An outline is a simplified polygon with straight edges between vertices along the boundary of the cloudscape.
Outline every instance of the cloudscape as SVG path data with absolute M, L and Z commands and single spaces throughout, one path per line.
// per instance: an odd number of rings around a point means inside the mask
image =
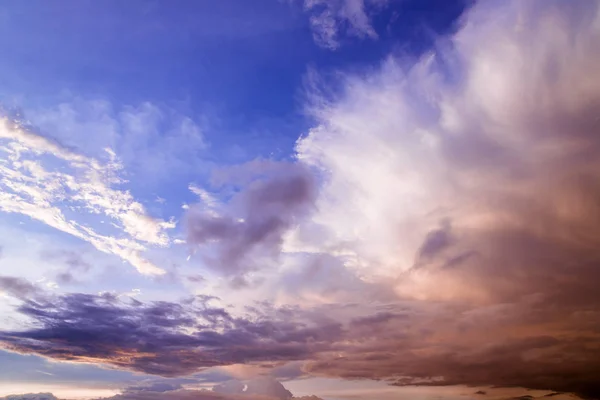
M 111 400 L 206 400 L 537 399 L 600 399 L 600 4 L 597 0 L 370 0 L 74 1 L 7 1 L 0 6 L 0 400 L 106 399 Z

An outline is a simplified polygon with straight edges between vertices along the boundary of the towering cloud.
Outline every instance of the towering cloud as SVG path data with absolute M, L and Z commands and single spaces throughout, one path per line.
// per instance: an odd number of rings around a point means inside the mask
M 345 252 L 353 265 L 369 276 L 398 277 L 397 291 L 400 295 L 420 298 L 489 300 L 498 297 L 548 289 L 547 281 L 533 275 L 559 276 L 561 269 L 593 273 L 583 265 L 595 258 L 598 216 L 598 130 L 597 107 L 600 100 L 598 4 L 579 1 L 569 5 L 554 3 L 485 2 L 475 7 L 466 18 L 463 28 L 435 54 L 427 55 L 410 69 L 396 59 L 389 59 L 378 73 L 365 77 L 347 76 L 344 91 L 332 101 L 316 100 L 313 111 L 320 124 L 298 143 L 299 159 L 322 170 L 327 180 L 319 195 L 313 220 L 331 233 L 326 239 L 310 245 Z M 502 281 L 489 276 L 503 271 Z

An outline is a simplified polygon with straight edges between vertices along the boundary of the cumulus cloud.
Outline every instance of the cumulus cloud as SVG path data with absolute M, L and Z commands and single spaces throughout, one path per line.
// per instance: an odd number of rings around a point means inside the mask
M 318 241 L 323 249 L 339 248 L 354 257 L 354 268 L 365 267 L 366 274 L 394 276 L 413 267 L 417 258 L 430 259 L 428 263 L 478 260 L 499 248 L 501 236 L 524 237 L 530 241 L 526 247 L 554 242 L 575 252 L 594 247 L 596 182 L 597 122 L 593 109 L 598 100 L 597 11 L 595 5 L 577 3 L 573 6 L 502 4 L 492 2 L 472 9 L 462 30 L 452 39 L 449 49 L 425 57 L 411 69 L 390 58 L 376 75 L 365 77 L 347 76 L 344 93 L 334 102 L 317 102 L 313 111 L 320 124 L 298 142 L 298 156 L 303 162 L 321 169 L 327 180 L 318 198 L 314 220 L 331 233 Z M 430 295 L 444 295 L 437 285 Z M 484 249 L 485 243 L 495 243 L 494 248 Z M 547 246 L 558 253 L 559 247 Z M 463 290 L 463 297 L 473 291 Z
M 385 6 L 389 0 L 304 0 L 303 4 L 304 8 L 310 15 L 310 24 L 315 42 L 320 46 L 332 50 L 337 49 L 341 43 L 341 36 L 346 35 L 361 38 L 377 39 L 378 36 L 371 23 L 371 13 Z
M 106 400 L 161 399 L 175 400 L 180 399 L 202 399 L 243 400 L 290 400 L 294 399 L 323 400 L 316 396 L 296 398 L 280 383 L 273 378 L 263 377 L 242 382 L 240 381 L 230 381 L 224 384 L 218 385 L 211 390 L 196 390 L 184 389 L 179 387 L 169 388 L 163 384 L 156 387 L 140 389 L 130 388 L 126 390 L 120 395 L 112 397 Z
M 373 75 L 344 77 L 344 91 L 327 99 L 317 98 L 311 111 L 320 123 L 298 142 L 298 159 L 322 171 L 325 181 L 318 197 L 312 221 L 329 233 L 314 240 L 304 240 L 302 245 L 315 251 L 344 253 L 345 265 L 367 280 L 390 279 L 399 298 L 416 300 L 426 305 L 441 302 L 456 309 L 446 309 L 447 315 L 459 316 L 455 325 L 444 323 L 442 315 L 422 315 L 433 320 L 420 345 L 410 344 L 411 351 L 390 354 L 413 340 L 404 335 L 388 342 L 374 332 L 382 348 L 359 345 L 348 357 L 328 358 L 309 367 L 339 377 L 383 377 L 394 371 L 412 377 L 398 382 L 488 383 L 577 390 L 582 393 L 599 394 L 591 372 L 595 370 L 598 296 L 592 285 L 600 276 L 598 262 L 599 182 L 598 150 L 600 83 L 600 14 L 596 2 L 481 2 L 470 11 L 458 33 L 411 67 L 392 57 Z M 482 326 L 499 328 L 504 336 L 483 333 Z M 569 365 L 560 368 L 552 360 L 560 359 Z M 413 322 L 399 325 L 414 330 Z
M 177 399 L 181 398 L 237 400 L 293 400 L 297 399 L 306 400 L 323 400 L 316 396 L 296 397 L 279 382 L 273 378 L 268 376 L 263 376 L 252 379 L 242 381 L 236 380 L 232 380 L 224 382 L 213 387 L 212 390 L 194 390 L 186 389 L 179 384 L 171 384 L 167 382 L 155 382 L 147 385 L 130 387 L 125 389 L 122 394 L 109 398 L 114 400 L 123 399 L 153 399 L 157 394 L 161 394 L 160 399 Z
M 300 399 L 297 397 L 293 397 L 293 394 L 288 390 L 277 380 L 269 376 L 265 376 L 243 381 L 239 381 L 235 380 L 222 383 L 213 387 L 213 392 L 232 395 L 255 396 L 262 396 L 273 399 L 282 400 Z M 321 400 L 317 397 L 313 396 L 317 400 Z
M 0 211 L 22 214 L 56 229 L 86 241 L 102 252 L 115 255 L 130 263 L 140 272 L 146 274 L 162 274 L 162 270 L 142 256 L 148 245 L 167 246 L 170 240 L 166 231 L 174 227 L 174 223 L 151 217 L 143 205 L 134 199 L 130 192 L 119 188 L 124 182 L 119 176 L 121 166 L 113 151 L 106 148 L 104 161 L 82 155 L 39 133 L 18 120 L 3 116 L 0 120 L 0 152 L 4 155 L 0 164 Z M 90 227 L 91 221 L 100 226 L 105 222 L 102 234 L 97 227 Z
M 343 77 L 343 92 L 315 100 L 311 111 L 319 123 L 296 145 L 300 162 L 320 172 L 321 184 L 310 219 L 286 228 L 283 250 L 333 255 L 364 281 L 389 281 L 399 299 L 410 301 L 407 312 L 399 312 L 400 305 L 374 313 L 368 324 L 355 322 L 352 331 L 360 340 L 331 356 L 321 354 L 307 364 L 307 372 L 352 378 L 397 376 L 398 383 L 445 384 L 454 383 L 511 385 L 599 393 L 591 372 L 597 370 L 598 295 L 594 285 L 600 277 L 598 265 L 599 182 L 598 148 L 600 89 L 600 14 L 597 3 L 518 2 L 484 2 L 472 8 L 458 33 L 410 67 L 400 59 L 389 58 L 374 75 Z M 484 327 L 498 329 L 496 334 L 484 334 Z
M 176 390 L 178 391 L 162 392 L 133 392 L 125 393 L 108 398 L 111 400 L 245 400 L 273 400 L 272 398 L 260 396 L 240 396 L 226 395 L 207 390 Z
M 159 399 L 163 400 L 194 399 L 207 400 L 211 399 L 232 400 L 323 400 L 316 396 L 293 397 L 292 393 L 276 380 L 270 377 L 261 377 L 244 381 L 231 381 L 216 386 L 211 390 L 186 389 L 180 384 L 163 381 L 149 382 L 144 385 L 131 386 L 124 389 L 122 393 L 105 399 L 106 400 L 132 400 L 137 399 L 144 400 Z M 40 393 L 38 394 L 29 394 L 11 395 L 0 398 L 2 400 L 58 400 L 52 393 Z

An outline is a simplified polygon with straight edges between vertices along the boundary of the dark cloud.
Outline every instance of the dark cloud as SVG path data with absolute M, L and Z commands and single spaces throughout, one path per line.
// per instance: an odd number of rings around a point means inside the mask
M 245 186 L 244 190 L 234 196 L 228 208 L 221 214 L 207 212 L 199 207 L 192 208 L 187 216 L 187 242 L 204 248 L 206 254 L 204 258 L 208 265 L 225 274 L 238 274 L 263 267 L 277 257 L 281 250 L 282 236 L 288 229 L 305 217 L 312 207 L 316 193 L 316 188 L 313 175 L 302 167 L 290 164 L 272 165 L 254 162 L 248 165 L 243 173 L 252 175 L 253 170 L 257 177 Z M 229 174 L 240 175 L 239 171 L 235 170 Z M 227 180 L 226 176 L 219 179 Z
M 40 289 L 26 280 L 21 278 L 4 276 L 0 276 L 0 291 L 4 292 L 14 297 L 21 299 L 26 299 L 34 297 L 41 293 Z
M 0 398 L 0 399 L 5 400 L 59 400 L 51 393 L 29 393 L 27 394 L 19 394 L 11 395 L 4 397 Z
M 397 379 L 397 384 L 444 385 L 457 384 L 514 386 L 597 395 L 599 388 L 595 375 L 600 366 L 597 338 L 581 328 L 592 321 L 600 324 L 600 315 L 590 314 L 582 321 L 568 304 L 549 308 L 544 297 L 534 297 L 500 305 L 496 304 L 474 307 L 468 304 L 410 301 L 384 305 L 329 305 L 308 312 L 293 308 L 278 309 L 262 305 L 249 311 L 244 318 L 234 317 L 224 309 L 209 306 L 210 298 L 198 298 L 177 304 L 165 302 L 124 304 L 115 297 L 74 294 L 43 302 L 25 301 L 19 311 L 33 320 L 38 327 L 23 331 L 1 332 L 0 339 L 4 348 L 21 353 L 33 353 L 60 360 L 104 363 L 120 368 L 168 377 L 186 375 L 217 365 L 303 362 L 303 373 L 351 379 Z M 240 391 L 240 385 L 226 384 L 218 388 L 234 394 Z M 260 385 L 248 386 L 255 395 L 264 395 Z M 138 385 L 136 392 L 144 391 L 144 385 Z M 172 386 L 156 386 L 168 391 Z
M 600 387 L 594 377 L 595 371 L 600 368 L 597 338 L 589 337 L 575 326 L 560 333 L 546 328 L 555 325 L 564 326 L 563 319 L 568 317 L 550 313 L 545 310 L 516 310 L 525 304 L 515 304 L 513 308 L 495 308 L 486 314 L 484 309 L 456 308 L 430 305 L 430 309 L 414 310 L 412 314 L 395 316 L 383 312 L 376 317 L 353 320 L 355 343 L 339 347 L 336 355 L 320 356 L 320 360 L 308 362 L 305 366 L 306 373 L 353 379 L 361 378 L 386 379 L 393 375 L 404 377 L 397 380 L 397 385 L 452 385 L 456 384 L 509 386 L 574 392 L 593 397 L 598 396 Z M 476 324 L 464 329 L 463 322 L 474 313 L 481 313 Z
M 25 300 L 18 310 L 22 314 L 31 318 L 38 327 L 24 331 L 0 331 L 0 340 L 6 349 L 23 353 L 33 353 L 60 360 L 87 362 L 91 360 L 126 369 L 164 376 L 186 375 L 209 367 L 247 362 L 301 360 L 310 357 L 311 353 L 327 347 L 342 335 L 341 325 L 333 323 L 317 325 L 308 321 L 301 321 L 299 315 L 288 321 L 289 313 L 269 318 L 256 309 L 250 310 L 247 318 L 235 318 L 224 309 L 209 306 L 210 297 L 196 297 L 181 304 L 164 302 L 126 304 L 109 294 L 99 296 L 83 294 L 72 294 L 43 301 Z
M 423 243 L 418 252 L 418 256 L 419 260 L 427 261 L 426 260 L 436 256 L 451 245 L 453 241 L 451 230 L 451 225 L 449 221 L 443 221 L 440 228 L 432 231 L 427 234 Z

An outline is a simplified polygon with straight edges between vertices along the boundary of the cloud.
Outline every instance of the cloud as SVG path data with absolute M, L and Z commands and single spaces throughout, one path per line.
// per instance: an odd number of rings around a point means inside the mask
M 162 393 L 170 391 L 178 390 L 183 388 L 181 384 L 176 384 L 165 382 L 155 382 L 147 385 L 139 386 L 132 386 L 125 389 L 124 393 L 139 392 L 155 392 Z
M 600 278 L 598 240 L 600 169 L 598 163 L 600 125 L 595 111 L 600 103 L 600 23 L 599 5 L 585 2 L 484 2 L 476 5 L 467 15 L 461 30 L 411 67 L 398 58 L 388 58 L 374 75 L 342 77 L 343 90 L 324 99 L 318 95 L 311 112 L 320 123 L 298 142 L 298 159 L 321 172 L 325 182 L 319 193 L 311 223 L 320 225 L 326 233 L 303 243 L 315 253 L 335 251 L 344 255 L 344 265 L 366 280 L 392 280 L 398 299 L 413 299 L 425 307 L 405 321 L 372 323 L 374 342 L 363 342 L 345 354 L 309 363 L 308 371 L 350 378 L 384 378 L 390 374 L 407 375 L 398 382 L 432 384 L 491 384 L 567 390 L 598 396 L 599 389 L 591 374 L 597 367 L 597 309 L 600 299 L 591 284 Z M 586 314 L 590 317 L 587 329 L 580 325 Z M 399 330 L 398 336 L 376 333 Z M 422 339 L 411 336 L 422 328 Z M 437 314 L 436 307 L 445 308 L 444 314 Z M 443 320 L 453 315 L 455 323 Z M 485 329 L 499 332 L 486 334 Z
M 307 315 L 291 310 L 271 310 L 267 313 L 256 308 L 249 308 L 243 317 L 234 317 L 224 309 L 210 305 L 211 296 L 196 296 L 181 303 L 161 302 L 147 303 L 126 301 L 108 293 L 101 295 L 71 294 L 58 297 L 47 296 L 37 300 L 24 300 L 17 311 L 32 320 L 37 327 L 20 331 L 0 331 L 0 341 L 4 349 L 25 354 L 36 354 L 57 360 L 101 363 L 128 370 L 169 377 L 186 375 L 214 366 L 267 361 L 305 360 L 313 352 L 333 342 L 341 333 L 340 326 L 335 322 L 314 321 Z
M 21 299 L 28 299 L 36 296 L 41 293 L 40 289 L 26 280 L 21 278 L 5 276 L 0 276 L 0 293 L 6 293 L 16 298 Z
M 138 387 L 130 387 L 124 390 L 123 394 L 110 398 L 115 400 L 122 399 L 129 399 L 138 398 L 142 399 L 153 398 L 158 393 L 162 394 L 161 399 L 171 399 L 188 398 L 188 396 L 196 396 L 191 398 L 201 399 L 260 400 L 291 400 L 295 399 L 316 400 L 323 400 L 316 396 L 293 397 L 292 393 L 288 390 L 279 382 L 273 378 L 268 376 L 264 376 L 242 381 L 232 380 L 216 385 L 210 390 L 196 390 L 184 389 L 180 384 L 171 384 L 163 382 L 158 382 L 150 385 Z
M 600 103 L 600 5 L 591 2 L 493 1 L 477 3 L 465 18 L 462 29 L 412 66 L 392 57 L 367 76 L 343 76 L 341 91 L 311 104 L 316 126 L 297 142 L 297 164 L 257 162 L 223 170 L 214 180 L 224 182 L 231 201 L 215 202 L 205 191 L 195 190 L 202 202 L 190 209 L 187 222 L 188 242 L 201 248 L 205 263 L 229 277 L 245 277 L 248 272 L 278 264 L 283 255 L 305 257 L 306 265 L 281 278 L 281 292 L 308 298 L 310 290 L 333 299 L 315 306 L 300 302 L 292 307 L 276 307 L 263 302 L 235 315 L 200 298 L 183 304 L 165 302 L 128 304 L 109 296 L 73 294 L 42 301 L 25 300 L 18 310 L 35 324 L 20 331 L 1 332 L 2 345 L 15 352 L 39 354 L 57 360 L 104 363 L 119 368 L 165 376 L 187 375 L 216 365 L 301 363 L 304 374 L 352 379 L 378 379 L 399 385 L 494 385 L 574 392 L 591 397 L 600 396 L 597 373 L 600 368 L 599 264 L 600 188 L 598 107 Z M 33 136 L 22 140 L 34 148 L 54 146 Z M 64 161 L 84 163 L 62 147 L 57 149 Z M 17 294 L 26 293 L 29 287 L 7 283 Z M 175 390 L 173 395 L 193 397 L 188 391 Z M 372 294 L 373 288 L 381 288 L 381 298 Z
M 599 366 L 596 350 L 597 340 L 585 331 L 591 322 L 600 327 L 600 315 L 579 315 L 567 304 L 548 303 L 544 298 L 530 298 L 529 302 L 517 301 L 505 304 L 474 307 L 470 304 L 409 301 L 375 305 L 332 304 L 304 311 L 298 308 L 274 308 L 264 304 L 259 308 L 248 308 L 244 317 L 234 317 L 224 309 L 210 306 L 208 298 L 196 298 L 182 302 L 128 303 L 108 294 L 101 296 L 72 294 L 38 301 L 26 301 L 18 308 L 21 314 L 30 318 L 36 327 L 20 331 L 0 332 L 2 347 L 13 352 L 38 354 L 56 360 L 99 363 L 123 369 L 168 377 L 188 375 L 214 366 L 240 364 L 280 365 L 293 361 L 302 361 L 304 374 L 357 379 L 386 379 L 397 384 L 444 385 L 459 384 L 513 386 L 581 393 L 592 396 L 597 390 L 595 372 Z M 240 386 L 225 384 L 228 393 L 239 391 Z M 269 385 L 258 385 L 254 392 L 261 395 Z
M 316 396 L 293 397 L 292 393 L 276 380 L 267 376 L 246 381 L 230 381 L 228 385 L 218 385 L 212 390 L 201 389 L 203 390 L 186 389 L 179 384 L 173 384 L 166 382 L 156 382 L 141 386 L 132 386 L 125 389 L 120 394 L 104 399 L 109 400 L 142 400 L 161 399 L 173 400 L 194 399 L 207 400 L 211 399 L 218 400 L 312 400 L 323 400 Z M 58 400 L 52 393 L 40 393 L 38 394 L 31 394 L 11 395 L 0 398 L 2 400 Z
M 502 385 L 575 392 L 598 397 L 600 390 L 594 375 L 598 368 L 599 297 L 594 283 L 599 279 L 600 174 L 597 107 L 600 103 L 600 7 L 593 2 L 493 2 L 478 3 L 466 15 L 461 29 L 411 66 L 392 56 L 374 74 L 341 76 L 341 91 L 323 96 L 317 91 L 310 109 L 318 124 L 296 143 L 299 167 L 316 175 L 315 195 L 305 197 L 310 212 L 297 213 L 289 201 L 263 236 L 253 233 L 273 216 L 257 194 L 270 185 L 264 180 L 227 206 L 211 208 L 211 217 L 191 217 L 190 241 L 199 244 L 213 243 L 218 267 L 229 273 L 243 274 L 257 258 L 263 265 L 283 254 L 311 255 L 295 274 L 283 275 L 279 289 L 286 294 L 327 293 L 339 282 L 338 293 L 326 305 L 311 310 L 317 315 L 335 315 L 341 327 L 326 345 L 303 354 L 305 373 L 346 378 L 389 379 L 399 385 Z M 241 166 L 236 172 L 241 181 L 266 168 Z M 368 291 L 378 287 L 394 291 L 394 299 L 374 296 Z M 290 188 L 274 178 L 275 188 Z
M 244 395 L 240 396 L 226 395 L 221 394 L 208 390 L 190 390 L 180 389 L 182 390 L 162 391 L 127 391 L 121 394 L 103 399 L 110 400 L 274 400 L 273 398 L 261 396 L 250 396 Z M 5 400 L 58 400 L 55 396 L 50 393 L 41 393 L 39 394 L 10 395 L 0 399 Z
M 309 213 L 316 194 L 316 184 L 312 174 L 301 166 L 288 163 L 275 163 L 258 160 L 247 164 L 220 170 L 215 177 L 216 181 L 236 183 L 241 180 L 245 185 L 243 190 L 233 196 L 229 203 L 217 208 L 212 200 L 203 192 L 199 192 L 197 188 L 191 187 L 195 192 L 201 194 L 202 202 L 188 211 L 186 219 L 187 243 L 202 248 L 206 265 L 226 275 L 237 274 L 241 276 L 247 272 L 261 268 L 273 260 L 281 251 L 284 233 L 297 223 Z
M 273 378 L 269 377 L 262 377 L 249 380 L 244 382 L 240 381 L 228 381 L 213 387 L 213 391 L 217 393 L 227 394 L 256 396 L 263 396 L 275 399 L 284 400 L 289 400 L 293 397 L 292 393 L 288 390 L 279 382 Z
M 488 264 L 510 256 L 499 246 L 523 246 L 516 257 L 525 257 L 526 248 L 551 248 L 557 258 L 563 250 L 580 259 L 595 245 L 597 165 L 593 156 L 597 151 L 597 123 L 589 107 L 598 102 L 597 68 L 597 29 L 595 5 L 575 4 L 570 12 L 557 5 L 502 5 L 493 2 L 473 8 L 463 27 L 439 53 L 427 55 L 410 69 L 394 58 L 386 61 L 379 72 L 368 77 L 346 76 L 345 90 L 334 102 L 315 102 L 313 113 L 320 123 L 298 142 L 298 159 L 321 170 L 326 179 L 317 200 L 313 222 L 330 232 L 309 245 L 325 252 L 333 248 L 348 255 L 348 263 L 368 276 L 398 277 L 398 273 L 411 270 L 417 256 L 435 259 L 439 266 L 463 256 L 466 263 Z M 425 275 L 434 273 L 431 265 L 430 272 L 414 273 L 423 282 L 399 283 L 398 292 L 403 295 L 440 296 L 446 292 Z M 481 295 L 475 289 L 462 287 L 463 298 Z M 446 291 L 452 290 L 458 282 L 447 282 Z M 569 64 L 556 61 L 569 58 L 576 61 Z M 499 16 L 499 20 L 488 23 L 491 15 Z M 522 290 L 533 290 L 528 280 Z M 511 266 L 504 266 L 504 273 L 511 274 Z M 440 280 L 447 273 L 440 267 Z
M 170 108 L 146 102 L 118 107 L 104 99 L 91 99 L 73 98 L 51 107 L 28 110 L 28 118 L 47 135 L 87 156 L 98 158 L 103 156 L 102 149 L 109 148 L 113 150 L 129 175 L 137 177 L 152 177 L 151 182 L 144 183 L 153 185 L 183 173 L 197 173 L 204 168 L 204 151 L 208 146 L 201 127 L 196 121 Z
M 39 393 L 35 394 L 33 393 L 29 393 L 31 394 L 11 395 L 0 398 L 3 400 L 58 400 L 53 394 L 49 393 Z
M 162 274 L 162 270 L 143 257 L 142 253 L 148 245 L 165 246 L 171 242 L 166 231 L 174 227 L 174 223 L 160 220 L 148 215 L 143 205 L 135 200 L 129 191 L 116 188 L 125 182 L 117 175 L 122 168 L 111 149 L 105 149 L 105 162 L 79 154 L 38 133 L 14 119 L 3 116 L 0 120 L 0 150 L 4 155 L 0 168 L 1 181 L 0 211 L 22 214 L 56 229 L 86 241 L 102 252 L 115 255 L 130 263 L 140 272 L 146 274 Z M 89 226 L 90 221 L 105 222 L 103 234 Z
M 168 393 L 153 392 L 126 393 L 108 398 L 112 400 L 161 400 L 165 399 L 170 400 L 273 400 L 272 398 L 261 396 L 237 396 L 225 395 L 206 390 L 177 390 L 179 391 L 166 392 Z
M 67 250 L 59 251 L 52 250 L 48 251 L 44 251 L 39 255 L 44 261 L 49 260 L 56 260 L 63 261 L 66 266 L 65 269 L 57 273 L 56 279 L 59 284 L 69 284 L 77 282 L 75 275 L 89 272 L 92 268 L 92 265 L 85 260 L 82 255 L 74 251 L 65 251 Z
M 317 45 L 330 50 L 336 50 L 341 44 L 341 35 L 353 36 L 362 39 L 366 38 L 373 39 L 377 39 L 378 35 L 372 25 L 370 13 L 381 8 L 387 4 L 389 0 L 304 0 L 303 7 L 310 15 L 309 19 L 314 39 Z

